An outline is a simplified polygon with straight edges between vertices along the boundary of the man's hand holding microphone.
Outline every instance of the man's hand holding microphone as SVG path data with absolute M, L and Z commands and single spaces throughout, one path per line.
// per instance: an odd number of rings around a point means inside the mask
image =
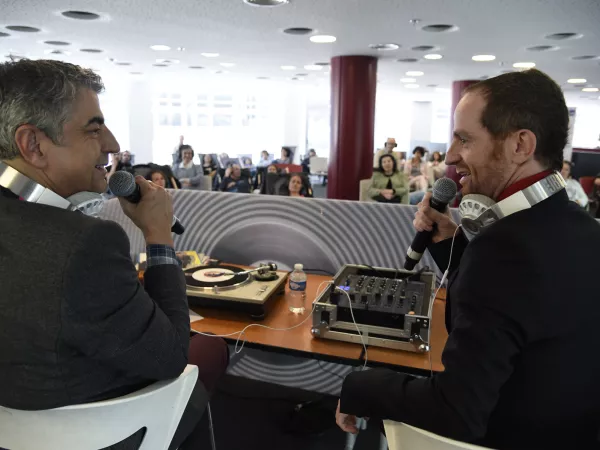
M 452 238 L 458 226 L 452 219 L 448 208 L 443 212 L 439 212 L 430 206 L 430 200 L 433 193 L 427 192 L 423 199 L 418 205 L 418 209 L 413 220 L 413 225 L 418 232 L 427 231 L 433 231 L 431 238 L 431 243 L 437 243 L 448 238 Z

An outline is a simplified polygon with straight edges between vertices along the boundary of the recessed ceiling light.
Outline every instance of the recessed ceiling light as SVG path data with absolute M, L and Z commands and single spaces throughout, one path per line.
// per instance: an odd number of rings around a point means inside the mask
M 407 70 L 406 75 L 410 77 L 420 76 L 424 75 L 424 72 L 420 71 L 408 71 Z
M 331 66 L 330 65 L 330 63 L 328 62 L 317 62 L 313 64 L 320 66 L 325 67 Z
M 184 47 L 177 47 L 177 51 L 184 51 L 187 49 Z
M 219 55 L 219 53 L 215 53 L 205 52 L 200 54 L 205 57 L 210 58 L 218 57 Z
M 425 87 L 431 88 L 435 88 L 439 85 L 435 84 L 429 84 Z
M 11 35 L 9 33 L 1 32 L 0 33 L 0 37 L 7 37 Z
M 180 63 L 180 60 L 176 59 L 156 59 L 156 63 L 163 64 L 176 64 Z
M 224 62 L 219 64 L 223 67 L 233 67 L 237 64 L 233 63 Z
M 28 26 L 12 25 L 10 26 L 6 26 L 6 28 L 13 31 L 22 32 L 32 33 L 42 31 L 38 28 Z
M 406 63 L 415 63 L 419 61 L 417 58 L 400 58 L 402 59 L 398 59 L 397 62 Z
M 427 45 L 421 45 L 419 46 L 415 46 L 411 48 L 411 50 L 416 51 L 430 51 L 436 48 L 435 46 Z
M 404 83 L 415 83 L 416 81 L 416 79 L 414 78 L 401 78 L 400 81 Z
M 65 51 L 56 49 L 48 49 L 44 51 L 44 54 L 65 55 L 70 55 L 70 52 Z
M 430 32 L 434 32 L 438 33 L 443 32 L 450 32 L 457 31 L 458 27 L 454 25 L 444 24 L 434 24 L 432 25 L 428 25 L 421 28 L 422 31 Z
M 119 61 L 114 63 L 115 65 L 124 66 L 130 66 L 131 64 L 132 63 L 128 62 Z
M 417 84 L 407 84 L 403 86 L 407 87 L 405 88 L 414 89 L 419 88 L 419 85 Z
M 261 76 L 257 77 L 258 80 L 266 80 L 270 79 L 269 77 Z
M 600 56 L 596 55 L 584 55 L 580 56 L 575 56 L 570 59 L 574 60 L 595 60 L 600 59 Z
M 568 33 L 556 33 L 548 35 L 545 36 L 546 39 L 555 40 L 559 40 L 578 39 L 584 36 L 583 35 L 578 33 L 566 32 Z
M 472 58 L 473 61 L 482 62 L 492 61 L 496 59 L 496 56 L 492 55 L 489 55 L 484 54 L 480 55 L 474 55 Z
M 83 48 L 85 49 L 80 49 L 81 52 L 92 53 L 101 53 L 104 51 L 100 49 L 87 48 Z
M 62 41 L 44 41 L 44 43 L 48 45 L 63 46 L 67 46 L 72 45 L 68 42 Z
M 528 51 L 538 52 L 551 51 L 555 51 L 561 48 L 557 46 L 545 45 L 539 45 L 537 46 L 532 46 L 525 49 Z
M 369 44 L 369 48 L 380 51 L 391 51 L 399 49 L 401 47 L 397 44 L 391 43 L 380 43 L 378 44 Z
M 160 63 L 156 63 L 152 65 L 155 67 L 168 67 L 168 64 Z
M 338 39 L 334 36 L 328 35 L 316 35 L 310 37 L 310 41 L 314 43 L 332 43 L 336 41 Z
M 252 6 L 266 7 L 270 7 L 279 6 L 289 3 L 289 0 L 244 0 L 244 4 L 245 3 Z
M 282 65 L 281 68 L 283 70 L 296 70 L 296 66 L 290 65 Z
M 582 89 L 583 92 L 598 92 L 599 90 L 599 88 L 595 87 L 587 87 Z
M 198 70 L 200 69 L 204 69 L 204 67 L 202 66 L 189 66 L 190 69 Z
M 516 62 L 518 63 L 514 63 L 513 66 L 515 68 L 532 68 L 536 66 L 537 65 L 533 62 Z
M 158 44 L 156 45 L 152 45 L 149 47 L 153 50 L 158 51 L 167 51 L 171 49 L 172 48 L 166 45 Z
M 314 31 L 313 29 L 305 27 L 291 27 L 293 28 L 288 28 L 283 30 L 284 33 L 292 35 L 305 35 L 313 33 Z
M 303 78 L 308 76 L 308 73 L 299 73 L 295 75 L 297 76 L 295 77 L 299 77 Z
M 143 72 L 130 72 L 129 71 L 130 75 L 135 76 L 139 76 L 143 75 Z
M 586 83 L 587 81 L 586 79 L 580 78 L 573 78 L 567 80 L 567 83 L 574 84 Z
M 425 56 L 424 54 L 424 59 L 431 60 L 438 60 L 443 58 L 443 56 L 439 54 L 426 54 Z
M 68 18 L 80 20 L 95 20 L 100 18 L 100 15 L 95 13 L 84 11 L 76 11 L 70 10 L 72 11 L 68 11 L 62 12 L 63 16 Z
M 226 70 L 217 70 L 213 72 L 215 73 L 213 74 L 218 74 L 216 75 L 223 74 L 227 74 L 230 72 Z
M 312 65 L 305 65 L 304 68 L 305 70 L 316 71 L 322 70 L 323 67 L 318 65 L 310 64 Z

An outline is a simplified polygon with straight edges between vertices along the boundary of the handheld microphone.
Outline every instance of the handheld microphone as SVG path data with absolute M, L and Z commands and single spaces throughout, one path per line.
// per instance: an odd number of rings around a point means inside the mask
M 443 212 L 446 210 L 448 203 L 452 201 L 456 195 L 457 191 L 457 187 L 455 182 L 448 178 L 442 178 L 434 183 L 432 196 L 430 200 L 430 206 L 438 212 Z M 434 230 L 430 231 L 422 231 L 417 233 L 407 251 L 407 257 L 404 266 L 404 270 L 413 270 L 415 266 L 419 263 L 431 239 Z
M 124 171 L 116 171 L 110 178 L 108 184 L 110 189 L 113 194 L 119 197 L 122 197 L 129 202 L 138 204 L 141 199 L 141 192 L 139 187 L 135 181 L 135 177 L 131 173 Z M 180 236 L 185 230 L 177 217 L 173 214 L 173 219 L 171 231 Z

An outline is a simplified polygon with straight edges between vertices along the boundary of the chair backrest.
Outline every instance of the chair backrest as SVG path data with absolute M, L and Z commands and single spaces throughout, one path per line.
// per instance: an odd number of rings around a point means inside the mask
M 434 434 L 427 431 L 410 426 L 403 423 L 385 420 L 384 425 L 389 450 L 456 450 L 460 449 L 465 450 L 485 450 L 484 447 L 457 441 Z
M 276 167 L 281 171 L 285 171 L 287 168 L 290 173 L 301 172 L 303 171 L 301 165 L 293 164 L 275 164 Z
M 585 193 L 589 196 L 591 196 L 594 190 L 594 182 L 596 177 L 590 176 L 583 176 L 579 178 L 579 181 Z
M 138 391 L 116 399 L 41 411 L 24 411 L 0 407 L 0 447 L 17 450 L 62 450 L 66 449 L 93 450 L 107 447 L 122 441 L 143 428 L 147 429 L 139 450 L 165 450 L 169 446 L 196 382 L 198 374 L 197 366 L 188 365 L 178 379 L 158 382 Z
M 371 186 L 372 180 L 371 178 L 367 179 L 360 180 L 359 199 L 359 201 L 375 201 L 368 195 L 368 191 Z
M 311 157 L 310 160 L 310 169 L 311 173 L 327 173 L 328 169 L 328 158 L 322 157 Z

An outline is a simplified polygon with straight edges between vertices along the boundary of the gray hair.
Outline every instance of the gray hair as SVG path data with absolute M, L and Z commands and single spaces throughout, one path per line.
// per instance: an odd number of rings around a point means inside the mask
M 15 133 L 18 127 L 25 124 L 33 125 L 45 133 L 56 145 L 60 144 L 64 126 L 71 116 L 71 109 L 80 88 L 88 88 L 99 94 L 104 88 L 101 78 L 91 70 L 62 61 L 22 59 L 0 64 L 0 159 L 9 160 L 18 157 L 20 153 L 15 140 Z

